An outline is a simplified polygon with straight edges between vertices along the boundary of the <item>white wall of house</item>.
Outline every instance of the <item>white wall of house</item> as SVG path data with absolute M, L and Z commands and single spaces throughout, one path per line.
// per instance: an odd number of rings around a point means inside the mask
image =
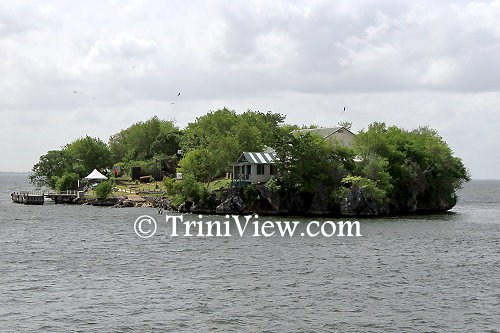
M 353 134 L 346 130 L 340 129 L 340 130 L 325 138 L 325 140 L 326 140 L 332 143 L 340 143 L 348 147 L 352 147 L 352 142 L 355 136 Z
M 254 164 L 250 164 L 251 168 L 251 172 L 248 176 L 248 178 L 246 177 L 242 178 L 238 178 L 238 176 L 242 174 L 242 167 L 244 167 L 245 169 L 245 173 L 246 175 L 246 165 L 244 166 L 240 166 L 239 170 L 240 173 L 234 175 L 234 179 L 241 179 L 252 183 L 256 183 L 267 182 L 271 177 L 271 164 L 259 164 L 259 165 L 263 167 L 263 172 L 262 174 L 258 174 L 258 164 Z

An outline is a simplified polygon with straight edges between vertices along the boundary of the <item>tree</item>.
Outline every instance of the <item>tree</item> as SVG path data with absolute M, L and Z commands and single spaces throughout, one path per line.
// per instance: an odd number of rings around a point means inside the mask
M 155 116 L 144 122 L 138 122 L 127 128 L 111 136 L 109 140 L 109 145 L 113 158 L 113 162 L 126 162 L 130 160 L 147 160 L 152 158 L 156 154 L 165 154 L 169 155 L 173 154 L 177 151 L 181 134 L 172 121 L 161 120 Z
M 340 121 L 339 120 L 338 125 L 347 129 L 350 130 L 352 126 L 352 122 L 344 121 Z
M 107 145 L 98 138 L 94 138 L 87 136 L 86 137 L 78 139 L 67 145 L 65 149 L 81 167 L 81 172 L 80 176 L 84 176 L 84 174 L 90 172 L 94 169 L 105 169 L 111 167 L 111 153 Z
M 394 205 L 405 205 L 410 208 L 420 202 L 427 202 L 437 205 L 441 202 L 453 202 L 455 198 L 455 192 L 463 182 L 470 179 L 468 172 L 460 159 L 453 156 L 453 152 L 442 138 L 438 135 L 436 131 L 425 127 L 409 131 L 393 126 L 387 127 L 385 123 L 372 123 L 366 131 L 361 131 L 354 140 L 354 146 L 361 160 L 359 171 L 361 175 L 366 175 L 371 179 L 376 180 L 379 186 L 390 190 L 389 195 Z
M 156 155 L 161 155 L 170 156 L 176 154 L 179 147 L 181 132 L 164 132 L 160 132 L 152 143 L 150 148 L 151 154 Z
M 187 126 L 183 133 L 180 144 L 186 154 L 179 164 L 183 172 L 193 174 L 198 181 L 208 182 L 223 174 L 230 169 L 230 164 L 234 162 L 243 151 L 262 151 L 266 145 L 271 145 L 277 129 L 284 120 L 284 116 L 279 114 L 247 111 L 239 115 L 234 111 L 223 108 L 198 118 Z
M 75 161 L 74 157 L 64 150 L 52 150 L 39 157 L 39 162 L 34 165 L 32 169 L 32 173 L 29 177 L 31 183 L 38 187 L 46 186 L 55 190 L 57 179 L 66 173 L 75 171 L 73 167 Z
M 80 178 L 77 174 L 73 172 L 74 173 L 67 173 L 57 179 L 55 186 L 56 189 L 60 191 L 73 190 L 77 189 L 78 183 L 78 181 Z
M 276 165 L 279 175 L 280 182 L 285 188 L 303 191 L 313 191 L 321 187 L 330 187 L 334 188 L 340 185 L 341 179 L 348 174 L 349 170 L 353 170 L 353 163 L 354 153 L 350 148 L 339 146 L 333 146 L 318 135 L 310 133 L 295 135 L 291 133 L 281 133 L 274 147 L 277 155 Z
M 190 151 L 184 157 L 179 163 L 180 173 L 192 175 L 197 181 L 204 182 L 210 182 L 214 176 L 220 172 L 221 165 L 220 164 L 220 159 L 217 155 L 217 152 L 213 152 L 207 149 L 198 149 Z

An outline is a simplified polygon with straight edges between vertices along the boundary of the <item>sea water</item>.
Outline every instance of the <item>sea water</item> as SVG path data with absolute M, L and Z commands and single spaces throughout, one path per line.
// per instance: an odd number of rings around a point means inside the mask
M 441 332 L 474 331 L 497 332 L 500 328 L 499 248 L 500 224 L 500 181 L 475 181 L 465 184 L 456 207 L 446 214 L 368 219 L 359 219 L 362 237 L 170 237 L 165 220 L 154 208 L 117 208 L 54 204 L 47 202 L 42 206 L 31 206 L 11 203 L 10 192 L 30 188 L 25 175 L 3 175 L 0 180 L 0 332 L 66 332 L 70 331 L 101 332 L 229 331 L 238 332 L 392 332 L 415 331 Z M 158 230 L 152 238 L 140 238 L 134 231 L 134 222 L 140 215 L 148 215 L 158 220 Z M 314 219 L 292 218 L 305 225 Z M 322 223 L 327 219 L 315 219 Z

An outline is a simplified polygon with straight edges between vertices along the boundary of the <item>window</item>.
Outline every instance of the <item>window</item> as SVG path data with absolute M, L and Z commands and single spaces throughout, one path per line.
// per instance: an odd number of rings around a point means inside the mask
M 270 175 L 274 175 L 276 172 L 274 165 L 270 165 Z
M 257 165 L 257 174 L 259 175 L 263 175 L 264 173 L 264 169 L 265 165 L 259 165 L 261 164 Z
M 239 174 L 240 172 L 240 167 L 239 166 L 235 166 L 235 174 Z
M 251 174 L 251 165 L 247 165 L 246 168 L 247 166 L 247 174 Z

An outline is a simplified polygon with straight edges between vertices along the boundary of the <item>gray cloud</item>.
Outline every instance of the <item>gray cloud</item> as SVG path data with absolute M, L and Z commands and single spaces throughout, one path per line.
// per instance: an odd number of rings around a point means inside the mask
M 500 57 L 500 1 L 299 1 L 261 1 L 239 2 L 215 1 L 105 1 L 71 2 L 52 0 L 38 6 L 23 0 L 0 4 L 0 117 L 0 147 L 6 158 L 0 162 L 0 170 L 28 170 L 40 155 L 87 133 L 105 139 L 118 130 L 155 114 L 168 119 L 175 118 L 181 126 L 210 110 L 225 106 L 241 111 L 250 108 L 283 113 L 294 123 L 334 124 L 339 120 L 353 120 L 357 129 L 377 120 L 410 128 L 425 124 L 438 129 L 470 167 L 474 177 L 498 178 L 499 157 L 490 152 L 498 151 L 497 109 L 500 101 Z M 336 112 L 348 105 L 348 119 Z M 23 140 L 14 139 L 19 132 L 23 134 Z M 44 132 L 44 140 L 36 139 Z

